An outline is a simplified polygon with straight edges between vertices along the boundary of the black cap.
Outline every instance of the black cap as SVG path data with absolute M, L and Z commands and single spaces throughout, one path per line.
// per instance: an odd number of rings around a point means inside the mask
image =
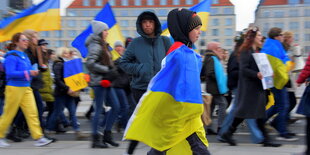
M 44 45 L 48 45 L 48 42 L 44 39 L 40 39 L 39 41 L 38 39 L 38 44 L 39 46 Z

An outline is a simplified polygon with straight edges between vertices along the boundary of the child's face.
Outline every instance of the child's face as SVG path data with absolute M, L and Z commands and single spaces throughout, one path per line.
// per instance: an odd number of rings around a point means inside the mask
M 194 43 L 198 40 L 201 33 L 200 28 L 201 30 L 201 25 L 198 26 L 191 31 L 189 33 L 189 38 L 192 43 Z

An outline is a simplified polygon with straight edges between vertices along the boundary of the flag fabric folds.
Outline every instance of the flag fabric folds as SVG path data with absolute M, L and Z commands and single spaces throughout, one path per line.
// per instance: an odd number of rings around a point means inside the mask
M 210 12 L 211 6 L 212 1 L 210 0 L 203 0 L 203 1 L 194 6 L 188 9 L 195 12 L 196 12 L 199 17 L 201 18 L 202 24 L 201 31 L 205 31 L 207 30 L 207 26 Z M 167 22 L 162 25 L 162 35 L 166 35 L 166 37 L 169 33 Z
M 161 151 L 185 144 L 186 138 L 196 132 L 199 137 L 207 147 L 208 143 L 204 133 L 201 117 L 203 110 L 203 106 L 200 83 L 200 72 L 202 63 L 200 55 L 183 44 L 177 47 L 173 45 L 171 48 L 176 48 L 169 54 L 168 54 L 162 62 L 162 68 L 151 81 L 146 92 L 142 97 L 129 121 L 124 135 L 124 139 L 135 140 L 143 142 L 151 147 Z
M 275 88 L 280 89 L 282 89 L 287 83 L 289 79 L 289 75 L 288 72 L 292 67 L 292 63 L 289 58 L 280 41 L 273 39 L 267 39 L 265 42 L 261 51 L 261 53 L 266 53 L 269 61 L 273 70 L 274 74 L 274 84 Z
M 67 86 L 68 85 L 72 91 L 77 91 L 81 89 L 85 88 L 88 86 L 86 80 L 85 76 L 83 72 L 83 68 L 82 59 L 80 58 L 76 59 L 75 59 L 67 61 L 64 62 L 64 80 Z
M 15 33 L 22 32 L 27 29 L 31 29 L 37 31 L 39 31 L 60 30 L 61 26 L 60 7 L 60 0 L 46 0 L 36 5 L 35 5 L 27 9 L 16 15 L 5 19 L 0 23 L 0 42 L 6 41 L 11 39 L 11 38 Z
M 121 32 L 120 27 L 117 23 L 112 10 L 109 4 L 110 3 L 106 3 L 105 7 L 98 13 L 94 19 L 95 20 L 100 21 L 106 23 L 109 27 L 108 33 L 109 33 L 107 40 L 107 42 L 111 45 L 112 45 L 118 40 L 124 41 L 124 38 Z M 92 30 L 91 25 L 89 25 L 86 30 L 85 30 L 78 36 L 75 39 L 72 43 L 71 45 L 79 50 L 81 54 L 84 58 L 87 57 L 87 53 L 88 53 L 86 45 L 85 47 L 85 42 L 87 38 L 92 32 Z

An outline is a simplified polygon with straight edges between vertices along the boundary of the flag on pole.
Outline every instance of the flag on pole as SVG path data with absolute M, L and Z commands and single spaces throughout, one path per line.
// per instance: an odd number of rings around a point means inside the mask
M 109 27 L 109 31 L 108 29 L 109 34 L 107 40 L 107 42 L 111 45 L 118 40 L 124 41 L 124 38 L 121 32 L 120 27 L 117 23 L 112 10 L 109 4 L 110 3 L 106 3 L 105 7 L 98 13 L 94 19 L 95 20 L 100 21 L 106 23 Z M 89 25 L 86 30 L 85 30 L 78 36 L 75 39 L 72 43 L 72 46 L 78 49 L 83 57 L 85 58 L 87 56 L 88 50 L 87 52 L 87 47 L 85 46 L 85 42 L 87 38 L 92 32 L 92 30 L 91 25 Z
M 60 0 L 44 0 L 44 1 L 27 9 L 16 15 L 5 19 L 0 22 L 0 42 L 6 41 L 11 39 L 11 38 L 15 33 L 22 32 L 27 29 L 31 29 L 37 31 L 39 31 L 60 30 L 61 26 L 60 7 Z
M 201 2 L 194 6 L 188 9 L 195 12 L 196 12 L 199 17 L 201 18 L 202 24 L 201 31 L 206 31 L 207 29 L 208 20 L 210 12 L 211 2 L 211 0 L 205 0 Z M 163 35 L 167 36 L 169 33 L 167 22 L 162 25 L 162 35 Z

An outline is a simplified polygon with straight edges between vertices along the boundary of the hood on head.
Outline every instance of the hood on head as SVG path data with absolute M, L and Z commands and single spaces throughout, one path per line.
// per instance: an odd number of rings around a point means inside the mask
M 149 38 L 144 32 L 142 28 L 142 24 L 141 26 L 142 20 L 147 19 L 153 19 L 155 22 L 155 35 L 156 37 L 161 35 L 162 31 L 161 28 L 161 24 L 158 18 L 155 14 L 154 12 L 150 11 L 145 11 L 141 13 L 138 17 L 136 23 L 137 32 L 143 37 Z

